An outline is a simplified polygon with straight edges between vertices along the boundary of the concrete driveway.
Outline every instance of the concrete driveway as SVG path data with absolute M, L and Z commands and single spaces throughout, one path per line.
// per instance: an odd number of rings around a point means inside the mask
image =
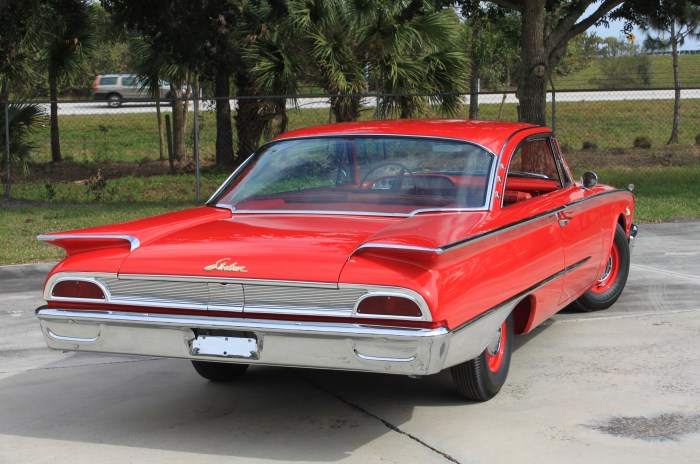
M 54 352 L 45 347 L 33 310 L 42 303 L 40 289 L 50 265 L 0 266 L 0 463 L 224 463 L 252 462 L 457 463 L 698 463 L 700 448 L 700 223 L 641 225 L 627 288 L 615 307 L 600 313 L 561 312 L 533 333 L 517 338 L 508 381 L 496 399 L 480 404 L 463 403 L 456 398 L 448 372 L 418 380 L 395 376 L 252 366 L 240 381 L 225 386 L 201 380 L 187 361 Z

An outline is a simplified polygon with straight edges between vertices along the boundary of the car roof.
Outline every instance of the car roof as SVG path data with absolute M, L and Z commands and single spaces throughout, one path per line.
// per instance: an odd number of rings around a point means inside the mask
M 548 128 L 531 124 L 515 122 L 476 120 L 444 119 L 404 119 L 402 120 L 381 120 L 331 124 L 309 127 L 291 131 L 279 136 L 275 140 L 304 137 L 343 135 L 393 135 L 449 138 L 475 142 L 487 148 L 493 152 L 498 153 L 511 136 L 518 132 L 532 128 L 534 133 L 543 132 L 549 132 Z

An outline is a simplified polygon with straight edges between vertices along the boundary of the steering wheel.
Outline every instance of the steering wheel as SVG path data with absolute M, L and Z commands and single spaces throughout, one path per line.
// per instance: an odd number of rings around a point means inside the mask
M 396 184 L 391 186 L 391 191 L 400 191 L 403 183 L 404 172 L 409 174 L 413 181 L 414 187 L 418 187 L 415 177 L 411 171 L 404 165 L 400 163 L 393 161 L 382 163 L 372 168 L 362 179 L 360 183 L 361 189 L 374 172 L 380 169 L 384 168 L 388 166 L 396 166 L 400 168 L 399 173 L 394 176 L 399 180 Z

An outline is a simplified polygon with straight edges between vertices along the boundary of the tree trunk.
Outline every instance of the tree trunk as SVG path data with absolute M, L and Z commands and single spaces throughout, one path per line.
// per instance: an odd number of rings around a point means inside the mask
M 49 75 L 50 99 L 50 138 L 52 162 L 61 162 L 62 160 L 60 145 L 60 141 L 58 119 L 57 90 L 57 78 L 50 70 Z
M 230 76 L 226 70 L 217 70 L 215 81 L 216 115 L 216 166 L 233 166 L 235 162 L 233 147 L 233 137 L 230 102 Z
M 156 98 L 156 112 L 158 129 L 159 141 L 159 160 L 163 161 L 165 158 L 164 154 L 165 152 L 165 141 L 163 128 L 161 108 L 161 102 L 160 98 L 161 92 L 161 87 L 158 83 L 157 87 Z
M 536 0 L 523 3 L 521 34 L 521 54 L 522 60 L 517 75 L 517 96 L 520 108 L 519 117 L 520 121 L 541 125 L 546 125 L 546 85 L 550 71 L 547 61 L 547 55 L 544 44 L 545 10 L 545 0 Z
M 331 97 L 331 110 L 335 118 L 335 122 L 348 122 L 357 121 L 360 116 L 360 112 L 361 102 L 359 97 L 349 96 L 341 96 L 337 97 Z
M 286 111 L 286 98 L 277 98 L 272 101 L 273 114 L 267 125 L 265 133 L 269 138 L 273 138 L 287 131 L 288 127 L 288 117 Z
M 171 83 L 171 93 L 173 97 L 171 100 L 172 106 L 173 152 L 174 158 L 179 162 L 181 162 L 185 155 L 185 143 L 186 121 L 186 108 L 183 103 L 187 103 L 181 95 L 180 83 Z
M 260 112 L 261 100 L 256 98 L 245 98 L 238 100 L 238 109 L 235 117 L 235 121 L 238 140 L 237 161 L 242 162 L 256 150 L 258 146 L 265 127 L 265 122 L 261 116 Z
M 679 72 L 678 53 L 678 46 L 675 28 L 675 23 L 671 23 L 671 35 L 670 39 L 672 46 L 673 72 L 674 78 L 674 109 L 672 130 L 671 135 L 667 143 L 668 144 L 677 144 L 679 136 L 680 109 L 681 103 L 681 89 Z

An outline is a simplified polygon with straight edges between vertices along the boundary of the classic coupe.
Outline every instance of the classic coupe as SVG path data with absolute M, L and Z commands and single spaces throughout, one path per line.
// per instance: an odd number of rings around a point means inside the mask
M 637 230 L 633 223 L 634 198 L 630 190 L 601 185 L 591 171 L 574 181 L 554 135 L 548 128 L 522 123 L 436 119 L 340 123 L 296 130 L 280 136 L 258 149 L 225 181 L 204 206 L 130 222 L 38 236 L 42 240 L 65 249 L 66 257 L 48 274 L 43 295 L 47 304 L 36 310 L 47 345 L 55 349 L 190 359 L 198 374 L 212 381 L 232 381 L 253 364 L 424 376 L 450 369 L 458 395 L 467 400 L 484 401 L 499 393 L 509 370 L 514 334 L 525 334 L 571 303 L 589 311 L 607 308 L 618 299 L 627 280 L 632 242 Z

